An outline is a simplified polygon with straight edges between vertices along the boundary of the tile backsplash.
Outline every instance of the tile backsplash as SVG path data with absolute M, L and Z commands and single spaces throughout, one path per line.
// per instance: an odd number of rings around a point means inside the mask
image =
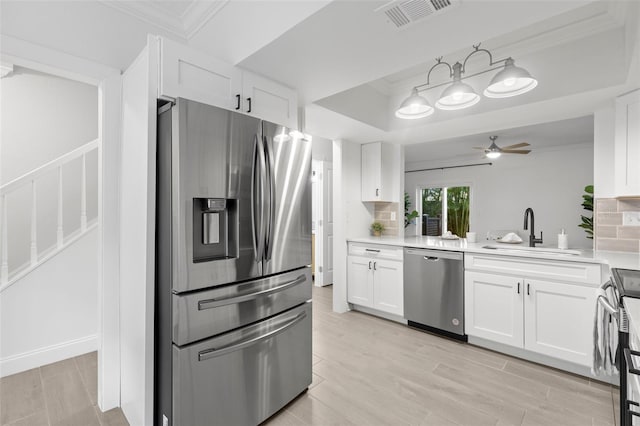
M 596 199 L 594 216 L 595 220 L 595 246 L 596 250 L 604 250 L 630 252 L 636 253 L 640 252 L 640 198 L 627 198 L 625 199 Z
M 397 213 L 398 207 L 398 203 L 386 203 L 376 202 L 374 209 L 374 220 L 382 223 L 386 227 L 382 234 L 385 235 L 398 235 L 399 218 Z M 396 211 L 396 220 L 391 220 L 391 213 Z

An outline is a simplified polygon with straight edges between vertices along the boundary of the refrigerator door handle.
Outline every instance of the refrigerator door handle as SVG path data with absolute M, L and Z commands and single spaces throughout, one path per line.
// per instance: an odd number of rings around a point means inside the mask
M 247 294 L 237 295 L 230 297 L 226 297 L 215 299 L 211 299 L 198 301 L 198 310 L 204 310 L 231 304 L 235 304 L 254 299 L 260 296 L 269 295 L 267 296 L 283 291 L 306 281 L 306 276 L 303 274 L 294 279 L 283 283 L 275 287 L 270 288 L 257 292 L 251 292 Z
M 266 137 L 263 135 L 263 139 L 266 155 L 266 159 L 268 170 L 269 196 L 269 200 L 268 227 L 266 245 L 266 261 L 271 260 L 273 251 L 273 244 L 272 239 L 275 227 L 275 207 L 276 193 L 275 170 L 274 156 L 270 148 Z
M 198 361 L 203 361 L 245 348 L 259 342 L 273 337 L 285 331 L 304 319 L 306 318 L 306 312 L 302 312 L 282 326 L 267 333 L 250 339 L 218 348 L 213 348 L 201 351 L 198 354 Z
M 257 263 L 262 260 L 264 252 L 265 231 L 264 216 L 264 190 L 263 183 L 265 179 L 265 163 L 264 152 L 259 141 L 257 133 L 254 137 L 254 153 L 252 169 L 251 192 L 251 211 L 252 231 L 254 254 Z M 255 218 L 259 215 L 259 221 Z

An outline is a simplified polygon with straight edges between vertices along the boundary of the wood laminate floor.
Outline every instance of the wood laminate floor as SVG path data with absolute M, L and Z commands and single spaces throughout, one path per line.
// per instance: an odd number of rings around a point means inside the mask
M 501 354 L 408 328 L 403 325 L 357 312 L 339 314 L 332 312 L 332 290 L 331 286 L 313 289 L 313 382 L 309 389 L 267 422 L 268 426 L 305 425 L 485 425 L 617 425 L 618 389 L 612 386 Z
M 313 382 L 309 389 L 268 421 L 268 426 L 310 425 L 615 425 L 618 406 L 617 388 L 497 353 L 414 330 L 402 325 L 357 312 L 338 314 L 332 311 L 332 287 L 313 288 Z M 92 353 L 0 379 L 0 424 L 15 426 L 90 426 L 123 426 L 128 424 L 119 408 L 103 414 L 96 405 L 97 374 L 96 354 Z
M 120 408 L 113 409 L 103 413 L 97 406 L 97 353 L 94 352 L 5 377 L 0 380 L 0 425 L 6 426 L 128 426 L 128 423 Z

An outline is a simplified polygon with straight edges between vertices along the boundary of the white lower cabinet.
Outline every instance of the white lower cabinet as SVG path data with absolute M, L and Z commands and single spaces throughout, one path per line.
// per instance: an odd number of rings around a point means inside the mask
M 400 316 L 404 315 L 403 275 L 402 248 L 386 248 L 382 246 L 357 244 L 352 243 L 349 250 L 347 276 L 347 299 L 349 303 Z
M 469 335 L 586 366 L 592 366 L 593 339 L 592 335 L 596 298 L 596 284 L 588 281 L 584 285 L 524 276 L 505 275 L 474 270 L 465 270 L 465 332 Z M 498 261 L 505 267 L 510 263 L 510 271 L 527 270 L 525 262 L 520 266 L 517 260 L 507 260 L 502 256 Z M 581 265 L 577 263 L 565 262 L 580 275 L 579 269 L 584 267 L 590 277 L 596 274 L 589 270 L 595 265 Z M 465 259 L 466 265 L 480 265 L 484 263 L 476 255 L 476 259 Z M 495 268 L 488 257 L 484 264 Z M 574 276 L 568 275 L 566 281 L 577 281 Z M 562 275 L 557 275 L 558 279 L 562 281 Z

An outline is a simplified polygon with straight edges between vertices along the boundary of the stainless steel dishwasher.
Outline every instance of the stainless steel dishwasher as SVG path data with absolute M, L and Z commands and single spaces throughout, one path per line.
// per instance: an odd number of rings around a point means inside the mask
M 464 333 L 464 284 L 463 253 L 451 251 L 411 248 L 404 248 L 404 301 L 405 317 L 408 321 L 409 326 L 440 334 L 460 340 L 466 341 L 467 337 Z

